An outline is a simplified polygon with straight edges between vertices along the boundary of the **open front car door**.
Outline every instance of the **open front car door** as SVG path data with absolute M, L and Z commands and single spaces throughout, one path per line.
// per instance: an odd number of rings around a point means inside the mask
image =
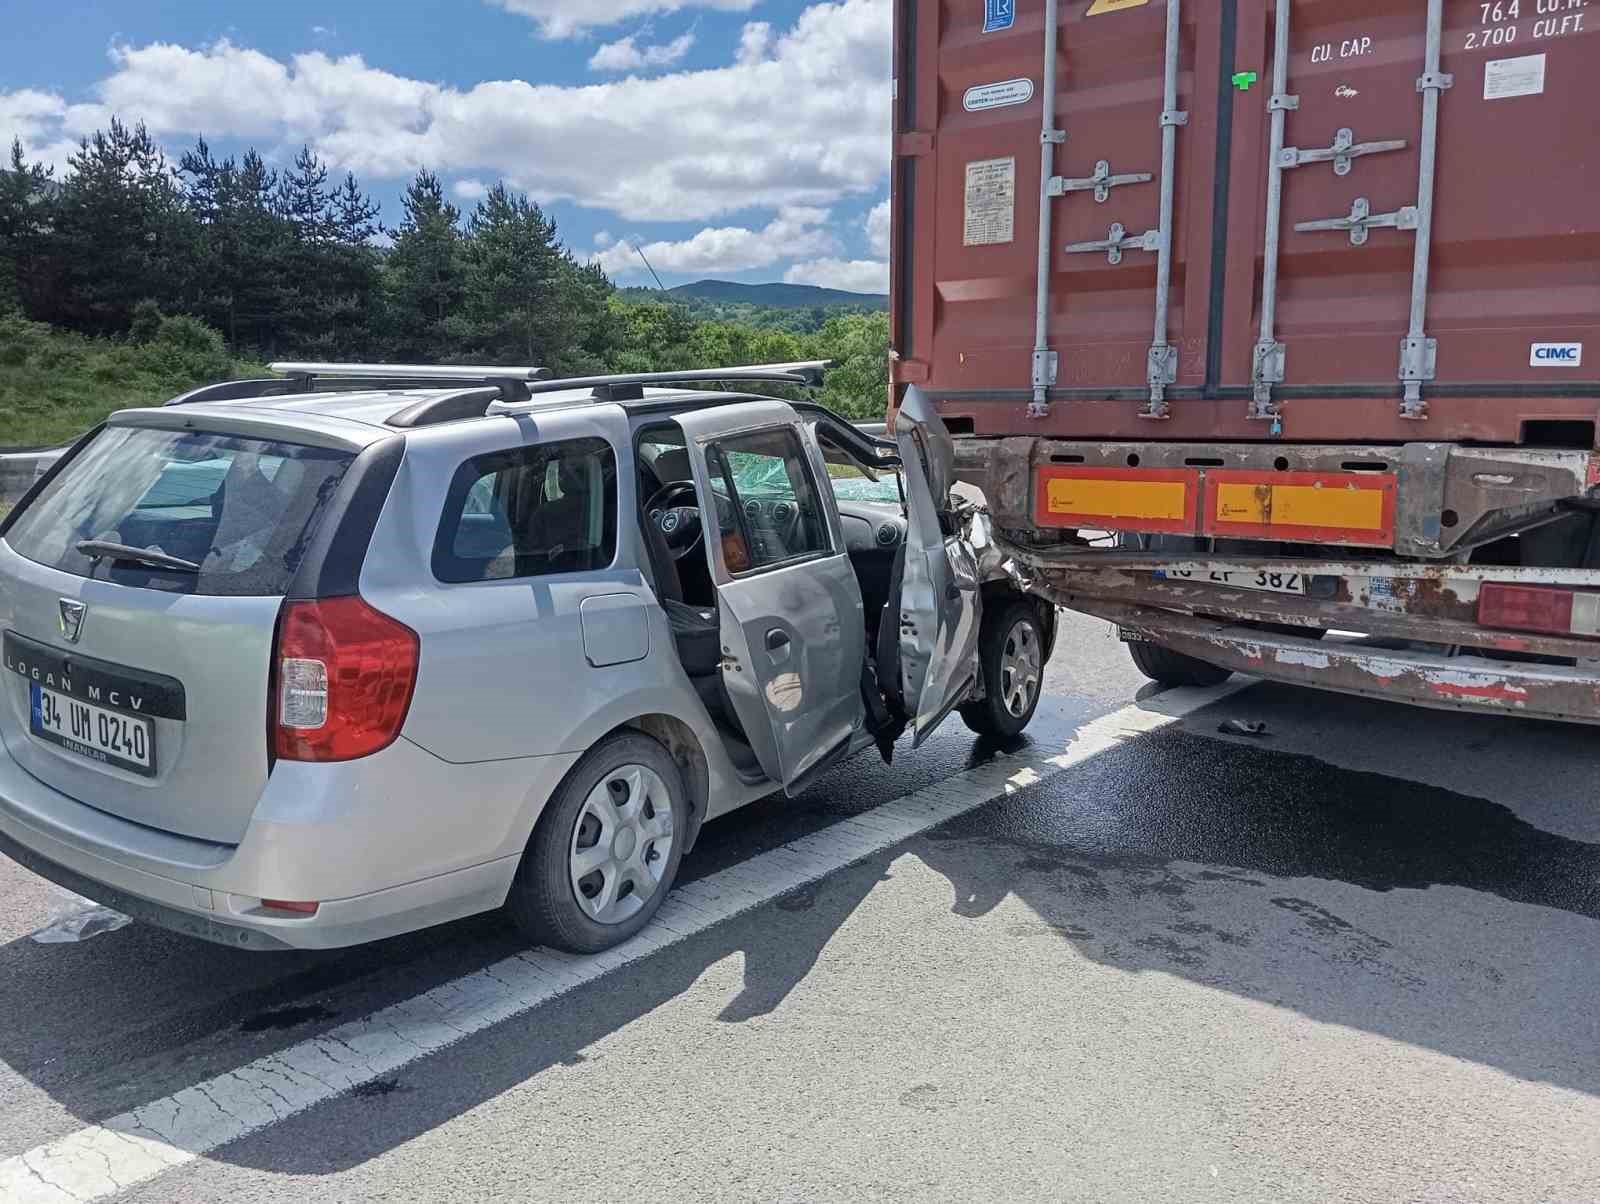
M 892 432 L 902 459 L 907 504 L 908 526 L 899 591 L 899 683 L 906 712 L 914 727 L 916 745 L 920 745 L 934 728 L 975 690 L 979 671 L 978 650 L 981 619 L 980 574 L 977 557 L 950 492 L 955 482 L 953 442 L 932 402 L 915 386 L 908 390 L 896 414 Z

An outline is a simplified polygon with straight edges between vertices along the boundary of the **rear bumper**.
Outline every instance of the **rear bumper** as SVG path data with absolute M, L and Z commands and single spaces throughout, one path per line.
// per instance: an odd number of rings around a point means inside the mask
M 1562 500 L 1586 495 L 1600 483 L 1600 455 L 1591 451 L 1414 443 L 1401 445 L 1133 441 L 1084 443 L 1021 436 L 1001 439 L 962 438 L 955 441 L 959 479 L 982 490 L 997 530 L 1109 530 L 1188 537 L 1388 549 L 1404 556 L 1437 561 L 1553 515 Z
M 1450 657 L 1415 651 L 1395 651 L 1333 640 L 1319 641 L 1233 625 L 1219 620 L 1106 601 L 1075 600 L 1073 608 L 1118 625 L 1129 636 L 1146 639 L 1221 668 L 1296 685 L 1436 708 L 1600 725 L 1600 671 L 1493 660 L 1474 656 Z
M 43 877 L 132 916 L 207 941 L 248 949 L 335 948 L 369 942 L 491 910 L 503 903 L 536 816 L 570 760 L 563 757 L 475 766 L 448 766 L 415 749 L 400 752 L 419 774 L 406 789 L 357 789 L 349 767 L 280 766 L 239 846 L 219 845 L 146 828 L 79 803 L 26 774 L 0 745 L 0 850 Z M 318 901 L 315 916 L 292 918 L 260 911 L 261 898 Z M 451 784 L 450 790 L 426 778 L 425 768 Z

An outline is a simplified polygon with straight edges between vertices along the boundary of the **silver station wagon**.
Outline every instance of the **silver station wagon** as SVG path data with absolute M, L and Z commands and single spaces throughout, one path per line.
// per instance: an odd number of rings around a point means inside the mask
M 211 385 L 158 408 L 121 411 L 66 452 L 0 524 L 0 849 L 37 873 L 141 919 L 244 949 L 343 947 L 502 907 L 532 939 L 571 951 L 597 951 L 633 935 L 657 909 L 704 822 L 780 789 L 792 795 L 840 759 L 875 744 L 886 758 L 906 728 L 917 743 L 955 711 L 978 733 L 1011 738 L 1032 718 L 1054 631 L 1054 610 L 1019 592 L 985 540 L 985 514 L 953 493 L 953 448 L 930 404 L 913 390 L 882 439 L 818 406 L 738 392 L 758 384 L 816 385 L 825 364 L 551 381 L 538 369 L 281 364 L 272 379 Z

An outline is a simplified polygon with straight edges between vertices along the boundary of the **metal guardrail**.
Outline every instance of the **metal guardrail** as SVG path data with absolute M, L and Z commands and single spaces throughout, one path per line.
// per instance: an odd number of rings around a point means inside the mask
M 9 511 L 33 483 L 67 449 L 60 447 L 13 453 L 0 453 L 0 514 Z

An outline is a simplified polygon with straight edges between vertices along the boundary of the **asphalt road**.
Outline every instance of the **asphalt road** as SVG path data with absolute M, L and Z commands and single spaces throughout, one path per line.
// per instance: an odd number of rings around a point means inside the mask
M 987 749 L 955 724 L 889 768 L 865 757 L 837 770 L 799 801 L 771 800 L 708 827 L 684 871 L 698 919 L 608 970 L 563 962 L 561 986 L 507 1007 L 490 998 L 446 1045 L 358 1052 L 348 1091 L 311 1088 L 314 1104 L 237 1117 L 255 1067 L 296 1056 L 427 999 L 496 990 L 522 947 L 491 917 L 340 954 L 245 955 L 134 926 L 70 946 L 34 943 L 60 892 L 0 861 L 0 1198 L 177 1201 L 587 1199 L 1600 1200 L 1600 818 L 1595 731 L 1423 712 L 1251 683 L 1205 706 L 1149 692 L 1105 627 L 1077 620 L 1064 635 L 1040 717 L 1023 746 Z M 231 1139 L 151 1148 L 180 1165 L 156 1175 L 122 1143 L 103 1156 L 96 1126 L 191 1100 L 200 1087 Z M 770 900 L 719 920 L 712 899 L 731 888 Z M 1268 722 L 1263 740 L 1219 734 L 1229 717 Z M 816 881 L 762 893 L 776 866 Z

